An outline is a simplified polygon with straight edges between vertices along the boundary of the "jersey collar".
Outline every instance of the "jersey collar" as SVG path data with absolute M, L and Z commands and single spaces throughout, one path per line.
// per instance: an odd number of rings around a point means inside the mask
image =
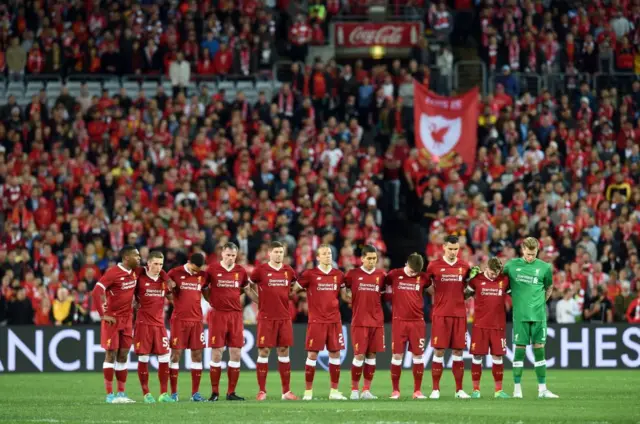
M 160 274 L 154 277 L 155 276 L 150 275 L 147 267 L 145 267 L 145 274 L 151 279 L 156 282 L 158 281 Z
M 333 269 L 333 267 L 330 267 L 329 271 L 327 272 L 323 271 L 319 264 L 317 268 L 321 272 L 326 275 L 329 275 Z
M 285 264 L 281 264 L 279 268 L 276 268 L 272 266 L 268 261 L 267 264 L 270 268 L 271 268 L 276 271 L 281 271 L 284 265 Z
M 450 266 L 452 266 L 456 264 L 458 260 L 457 257 L 455 261 L 451 262 L 450 262 L 443 256 L 442 258 L 444 262 L 448 264 Z
M 122 263 L 118 263 L 117 265 L 120 269 L 129 274 L 131 274 L 132 270 L 127 270 Z
M 372 275 L 376 270 L 375 266 L 373 269 L 374 270 L 368 271 L 362 266 L 359 268 L 364 272 L 369 275 Z
M 221 267 L 225 270 L 225 271 L 230 272 L 235 268 L 235 264 L 233 264 L 230 268 L 224 267 L 226 266 L 222 263 L 224 262 L 220 262 Z
M 191 273 L 187 267 L 185 263 L 185 265 L 183 267 L 185 271 L 186 272 L 190 275 L 195 275 L 195 273 Z

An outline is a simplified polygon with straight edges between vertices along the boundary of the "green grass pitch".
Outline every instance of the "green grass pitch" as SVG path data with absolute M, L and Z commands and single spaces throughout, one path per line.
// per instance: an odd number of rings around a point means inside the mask
M 188 401 L 190 390 L 190 373 L 181 373 L 179 382 L 182 401 L 177 404 L 162 404 L 148 405 L 143 403 L 136 372 L 130 370 L 126 392 L 138 403 L 126 405 L 105 405 L 101 373 L 3 374 L 0 379 L 0 423 L 39 423 L 132 424 L 225 423 L 347 423 L 511 423 L 516 424 L 539 423 L 640 423 L 640 371 L 548 371 L 548 387 L 562 398 L 555 400 L 538 399 L 534 370 L 526 368 L 523 380 L 524 400 L 497 400 L 492 398 L 493 384 L 490 370 L 484 370 L 482 380 L 483 398 L 476 400 L 456 400 L 453 396 L 453 378 L 449 369 L 442 377 L 441 400 L 412 401 L 412 375 L 410 370 L 403 370 L 401 385 L 403 398 L 398 401 L 387 400 L 391 390 L 388 370 L 378 370 L 371 390 L 381 398 L 376 401 L 328 401 L 328 373 L 317 370 L 314 395 L 319 399 L 309 402 L 286 402 L 280 400 L 280 379 L 277 371 L 270 371 L 268 378 L 268 402 L 254 401 L 257 390 L 255 372 L 242 371 L 237 393 L 248 398 L 247 402 L 226 402 L 193 404 Z M 301 397 L 304 387 L 304 372 L 292 372 L 292 390 Z M 348 397 L 350 372 L 343 369 L 340 388 Z M 200 392 L 208 398 L 210 390 L 208 373 L 204 371 Z M 157 398 L 158 386 L 156 372 L 150 372 L 151 391 Z M 431 389 L 430 373 L 427 367 L 422 390 L 428 395 Z M 505 371 L 505 390 L 511 394 L 513 386 L 510 371 Z M 470 373 L 466 370 L 464 389 L 471 393 Z M 226 391 L 226 377 L 223 371 L 221 386 Z

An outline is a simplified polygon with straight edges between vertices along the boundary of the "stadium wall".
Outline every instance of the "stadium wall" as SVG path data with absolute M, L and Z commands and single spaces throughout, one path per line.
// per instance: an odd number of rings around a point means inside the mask
M 0 327 L 0 373 L 101 371 L 105 351 L 100 347 L 99 326 L 78 326 L 74 327 Z M 640 367 L 640 327 L 623 324 L 607 325 L 551 325 L 548 329 L 547 364 L 548 368 L 577 369 L 636 369 Z M 255 326 L 247 326 L 244 331 L 245 345 L 242 351 L 242 368 L 255 369 L 255 359 L 257 355 Z M 306 356 L 303 350 L 306 329 L 306 325 L 294 325 L 294 336 L 297 344 L 292 349 L 291 355 L 292 369 L 304 370 Z M 350 327 L 346 324 L 343 328 L 347 348 L 341 354 L 342 368 L 349 368 L 353 357 L 350 339 Z M 387 351 L 377 355 L 378 368 L 388 368 L 391 358 L 389 345 Z M 321 368 L 328 369 L 328 355 L 326 351 L 319 354 L 318 364 Z M 137 360 L 132 351 L 129 358 L 129 370 L 137 369 Z M 429 363 L 434 352 L 429 343 L 424 358 Z M 530 346 L 527 353 L 527 367 L 531 367 L 534 359 Z M 510 348 L 507 354 L 506 367 L 510 368 L 514 350 Z M 409 352 L 404 359 L 404 368 L 410 368 L 412 358 Z M 183 358 L 181 366 L 185 370 L 190 369 L 190 358 Z M 206 349 L 204 355 L 205 367 L 209 367 L 210 349 Z M 270 367 L 277 369 L 276 355 L 272 353 Z M 507 345 L 512 347 L 510 326 L 507 330 Z M 391 326 L 386 325 L 386 341 L 390 340 Z M 471 355 L 465 351 L 465 358 L 469 367 Z M 450 368 L 451 358 L 447 355 L 445 365 Z M 158 368 L 155 356 L 151 362 L 153 367 Z M 491 359 L 487 356 L 485 366 L 491 366 Z M 431 331 L 428 325 L 427 334 Z

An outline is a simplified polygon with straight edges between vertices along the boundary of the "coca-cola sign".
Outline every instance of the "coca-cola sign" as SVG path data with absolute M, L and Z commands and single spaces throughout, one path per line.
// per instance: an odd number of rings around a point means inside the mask
M 352 48 L 379 46 L 388 47 L 410 47 L 416 44 L 421 30 L 421 23 L 417 22 L 405 23 L 407 22 L 385 23 L 361 23 L 336 23 L 334 32 L 336 46 Z

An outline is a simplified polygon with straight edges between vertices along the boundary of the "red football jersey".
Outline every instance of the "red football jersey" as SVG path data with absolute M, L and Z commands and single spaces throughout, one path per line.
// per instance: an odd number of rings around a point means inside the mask
M 317 267 L 304 271 L 299 280 L 299 284 L 307 290 L 307 295 L 309 323 L 341 323 L 338 298 L 340 289 L 344 287 L 344 274 L 339 269 L 333 268 L 327 273 Z
M 464 298 L 465 279 L 470 269 L 468 263 L 459 259 L 453 264 L 447 263 L 442 257 L 429 263 L 426 273 L 428 279 L 433 282 L 434 288 L 433 316 L 466 317 L 465 299 Z
M 218 262 L 209 266 L 207 271 L 209 284 L 209 302 L 214 310 L 227 312 L 236 311 L 242 311 L 242 306 L 240 303 L 240 295 L 242 292 L 241 288 L 245 287 L 248 283 L 248 276 L 246 270 L 241 266 L 236 264 L 228 271 L 222 264 Z
M 187 271 L 186 266 L 179 266 L 172 269 L 168 272 L 168 277 L 176 283 L 173 293 L 174 301 L 174 307 L 172 319 L 183 321 L 198 322 L 203 320 L 201 301 L 202 296 L 201 290 L 207 286 L 207 276 L 205 272 L 200 272 L 193 274 Z
M 490 329 L 498 329 L 503 330 L 506 326 L 506 320 L 505 303 L 509 284 L 508 277 L 504 275 L 498 276 L 496 280 L 492 280 L 485 276 L 484 273 L 480 273 L 470 281 L 468 286 L 470 290 L 474 291 L 475 299 L 474 308 L 475 314 L 474 323 L 474 327 Z
M 258 286 L 259 304 L 259 310 L 258 319 L 267 320 L 278 320 L 291 319 L 291 315 L 289 307 L 289 297 L 291 284 L 298 280 L 295 271 L 288 265 L 282 265 L 280 269 L 273 268 L 268 263 L 264 263 L 257 266 L 251 274 L 251 281 Z
M 137 284 L 135 291 L 135 297 L 140 306 L 137 312 L 136 321 L 138 323 L 155 326 L 164 326 L 164 314 L 165 296 L 168 291 L 168 287 L 167 283 L 168 277 L 166 272 L 162 271 L 155 279 L 148 275 L 146 268 L 140 267 L 135 270 L 138 277 Z
M 97 284 L 101 286 L 105 291 L 106 299 L 106 306 L 104 310 L 104 314 L 110 316 L 131 316 L 133 311 L 132 306 L 134 294 L 134 290 L 136 286 L 137 275 L 134 270 L 127 271 L 121 263 L 108 269 Z
M 413 277 L 409 277 L 403 268 L 399 268 L 390 271 L 387 275 L 384 283 L 392 289 L 392 320 L 398 320 L 415 321 L 424 320 L 424 289 L 429 287 L 431 284 L 425 273 L 420 273 Z
M 345 286 L 351 289 L 352 297 L 352 318 L 351 325 L 358 327 L 382 327 L 384 324 L 384 319 L 381 299 L 384 292 L 385 282 L 385 274 L 383 270 L 375 269 L 369 273 L 361 267 L 352 269 L 345 275 Z

